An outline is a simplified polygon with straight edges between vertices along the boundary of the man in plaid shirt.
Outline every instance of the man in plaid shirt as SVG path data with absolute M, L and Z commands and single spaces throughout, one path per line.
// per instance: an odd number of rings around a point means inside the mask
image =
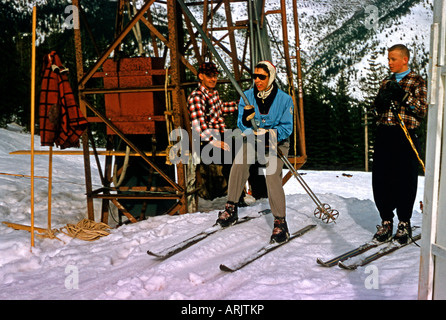
M 206 62 L 199 66 L 198 72 L 199 86 L 189 96 L 187 100 L 191 123 L 194 146 L 199 144 L 200 157 L 204 164 L 222 164 L 222 173 L 227 182 L 229 180 L 229 176 L 232 164 L 233 154 L 230 146 L 224 140 L 224 132 L 226 127 L 223 115 L 234 112 L 238 110 L 238 104 L 236 101 L 228 102 L 221 101 L 218 91 L 215 89 L 219 72 L 215 64 L 211 62 Z
M 379 241 L 386 241 L 392 239 L 394 212 L 395 208 L 399 221 L 398 226 L 394 239 L 401 243 L 407 242 L 411 236 L 411 228 L 410 221 L 416 196 L 418 179 L 418 159 L 396 117 L 390 108 L 393 103 L 397 111 L 401 116 L 417 149 L 419 145 L 416 131 L 427 114 L 427 91 L 426 84 L 422 77 L 411 70 L 408 65 L 410 53 L 405 45 L 395 45 L 388 49 L 388 64 L 392 75 L 383 81 L 373 105 L 377 121 L 377 128 L 373 160 L 372 181 L 374 199 L 382 221 L 382 222 L 373 238 Z
M 192 127 L 192 131 L 199 134 L 202 142 L 208 142 L 215 147 L 220 148 L 226 151 L 230 150 L 229 146 L 221 138 L 224 133 L 225 127 L 224 113 L 232 113 L 238 110 L 236 101 L 228 102 L 222 102 L 218 92 L 215 88 L 217 84 L 217 79 L 219 72 L 214 63 L 210 62 L 205 62 L 199 68 L 198 73 L 198 77 L 200 81 L 198 88 L 191 93 L 188 98 L 188 105 Z

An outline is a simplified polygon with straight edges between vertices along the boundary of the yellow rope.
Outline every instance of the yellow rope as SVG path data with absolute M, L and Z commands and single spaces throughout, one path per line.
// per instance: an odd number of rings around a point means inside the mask
M 60 230 L 54 229 L 48 230 L 48 229 L 41 233 L 36 234 L 37 237 L 42 238 L 56 239 L 63 242 L 65 245 L 65 242 L 57 237 L 56 234 Z
M 37 237 L 42 238 L 56 239 L 64 243 L 66 243 L 55 235 L 60 232 L 65 234 L 74 238 L 78 238 L 82 240 L 93 241 L 110 234 L 111 233 L 107 230 L 111 227 L 104 223 L 97 223 L 88 219 L 83 219 L 75 225 L 73 224 L 67 224 L 66 226 L 59 229 L 45 229 L 36 227 L 34 230 L 38 232 Z M 30 231 L 30 227 L 28 226 L 6 222 L 2 223 L 16 230 L 23 230 Z M 62 230 L 65 228 L 66 232 Z
M 109 235 L 111 233 L 107 230 L 111 227 L 104 223 L 98 223 L 88 219 L 83 219 L 75 225 L 73 224 L 68 224 L 64 227 L 60 229 L 61 232 L 72 237 L 87 241 L 93 241 L 105 236 Z M 64 228 L 66 232 L 63 231 Z

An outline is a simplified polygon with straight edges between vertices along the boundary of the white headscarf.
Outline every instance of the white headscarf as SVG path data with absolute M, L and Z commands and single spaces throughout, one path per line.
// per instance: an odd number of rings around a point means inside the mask
M 265 61 L 261 61 L 256 65 L 262 64 L 266 66 L 267 66 L 269 73 L 269 79 L 267 87 L 267 90 L 259 92 L 258 95 L 259 98 L 266 99 L 272 91 L 273 87 L 272 85 L 276 77 L 276 68 L 270 61 L 264 60 Z

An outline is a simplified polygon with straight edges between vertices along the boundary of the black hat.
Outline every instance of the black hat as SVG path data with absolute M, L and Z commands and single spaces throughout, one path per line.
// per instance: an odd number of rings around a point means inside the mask
M 218 74 L 220 73 L 216 66 L 213 62 L 206 62 L 202 64 L 201 64 L 198 70 L 198 74 L 202 73 L 205 74 L 215 73 Z

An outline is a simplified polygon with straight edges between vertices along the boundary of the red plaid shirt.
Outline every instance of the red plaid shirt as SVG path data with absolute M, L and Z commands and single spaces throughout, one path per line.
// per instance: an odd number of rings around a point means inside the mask
M 406 105 L 402 105 L 399 112 L 405 124 L 408 129 L 413 129 L 418 127 L 422 119 L 426 117 L 428 104 L 427 101 L 427 88 L 424 79 L 413 71 L 412 71 L 404 77 L 398 84 L 409 94 Z M 398 125 L 398 121 L 390 110 L 378 116 L 377 124 L 385 125 Z M 386 78 L 382 83 L 381 88 L 389 81 L 393 78 Z
M 192 126 L 192 130 L 200 134 L 202 140 L 209 141 L 211 137 L 211 129 L 219 130 L 220 133 L 223 133 L 225 128 L 225 121 L 223 115 L 225 113 L 231 113 L 237 110 L 237 101 L 227 102 L 222 102 L 216 89 L 212 93 L 200 84 L 198 88 L 191 93 L 188 98 L 188 105 Z

